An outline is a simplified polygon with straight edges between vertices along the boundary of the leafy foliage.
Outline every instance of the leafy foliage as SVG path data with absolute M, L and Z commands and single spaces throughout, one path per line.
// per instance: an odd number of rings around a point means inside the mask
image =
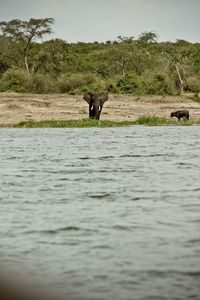
M 60 39 L 54 39 L 39 43 L 36 41 L 52 31 L 51 27 L 54 22 L 53 18 L 47 18 L 43 19 L 31 19 L 28 21 L 22 21 L 17 19 L 6 22 L 0 22 L 0 29 L 2 34 L 0 36 L 0 91 L 19 91 L 37 93 L 60 93 L 79 94 L 89 90 L 107 89 L 109 92 L 116 93 L 172 95 L 180 94 L 185 91 L 192 92 L 199 96 L 200 57 L 200 43 L 193 44 L 183 40 L 178 40 L 174 43 L 168 42 L 158 42 L 158 35 L 154 32 L 144 32 L 137 38 L 132 36 L 128 37 L 118 36 L 115 41 L 107 41 L 103 43 L 98 42 L 90 43 L 79 42 L 75 43 L 68 43 Z
M 54 18 L 36 19 L 31 18 L 29 21 L 22 21 L 18 19 L 14 19 L 8 22 L 2 21 L 4 22 L 0 22 L 0 28 L 3 35 L 3 37 L 7 38 L 7 41 L 13 41 L 20 45 L 23 51 L 24 60 L 27 71 L 29 74 L 29 69 L 28 56 L 30 47 L 33 40 L 42 38 L 45 34 L 49 34 L 52 33 L 51 25 L 54 21 Z

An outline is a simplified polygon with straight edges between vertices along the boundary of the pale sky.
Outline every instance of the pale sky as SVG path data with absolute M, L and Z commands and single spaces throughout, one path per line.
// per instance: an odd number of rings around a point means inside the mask
M 174 41 L 177 39 L 184 39 L 191 42 L 200 42 L 200 0 L 0 0 L 0 21 L 8 21 L 12 19 L 28 20 L 31 18 L 42 18 L 51 17 L 55 19 L 55 23 L 53 27 L 54 34 L 50 38 L 60 38 L 69 42 L 75 42 L 79 41 L 88 42 L 98 41 L 115 40 L 117 36 L 133 36 L 138 37 L 138 35 L 145 31 L 155 31 L 159 36 L 159 41 Z

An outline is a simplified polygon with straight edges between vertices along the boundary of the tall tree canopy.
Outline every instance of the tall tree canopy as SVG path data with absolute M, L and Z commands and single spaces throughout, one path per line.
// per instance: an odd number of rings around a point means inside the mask
M 8 22 L 2 21 L 4 22 L 0 22 L 0 29 L 2 33 L 3 37 L 7 37 L 11 39 L 11 41 L 17 41 L 22 43 L 23 45 L 24 60 L 27 72 L 28 72 L 29 74 L 30 70 L 28 59 L 29 50 L 32 42 L 35 39 L 41 39 L 44 35 L 53 33 L 52 32 L 51 26 L 54 22 L 54 18 L 35 19 L 32 18 L 28 21 L 24 21 L 17 19 L 12 20 Z

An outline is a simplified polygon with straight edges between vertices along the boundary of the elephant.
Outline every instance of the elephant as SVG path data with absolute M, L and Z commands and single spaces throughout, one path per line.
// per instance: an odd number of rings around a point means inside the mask
M 95 119 L 99 120 L 100 118 L 101 112 L 104 104 L 108 99 L 108 93 L 106 92 L 85 92 L 83 98 L 89 105 L 89 118 Z
M 177 117 L 177 118 L 179 122 L 181 118 L 187 118 L 185 119 L 189 120 L 189 111 L 187 110 L 179 110 L 171 113 L 171 117 Z

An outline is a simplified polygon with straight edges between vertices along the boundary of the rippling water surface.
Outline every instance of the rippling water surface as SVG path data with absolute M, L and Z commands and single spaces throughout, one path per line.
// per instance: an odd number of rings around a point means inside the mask
M 0 152 L 0 246 L 1 263 L 42 277 L 69 299 L 108 299 L 123 300 L 200 299 L 200 131 L 199 127 L 125 127 L 127 128 L 87 129 L 1 129 Z

